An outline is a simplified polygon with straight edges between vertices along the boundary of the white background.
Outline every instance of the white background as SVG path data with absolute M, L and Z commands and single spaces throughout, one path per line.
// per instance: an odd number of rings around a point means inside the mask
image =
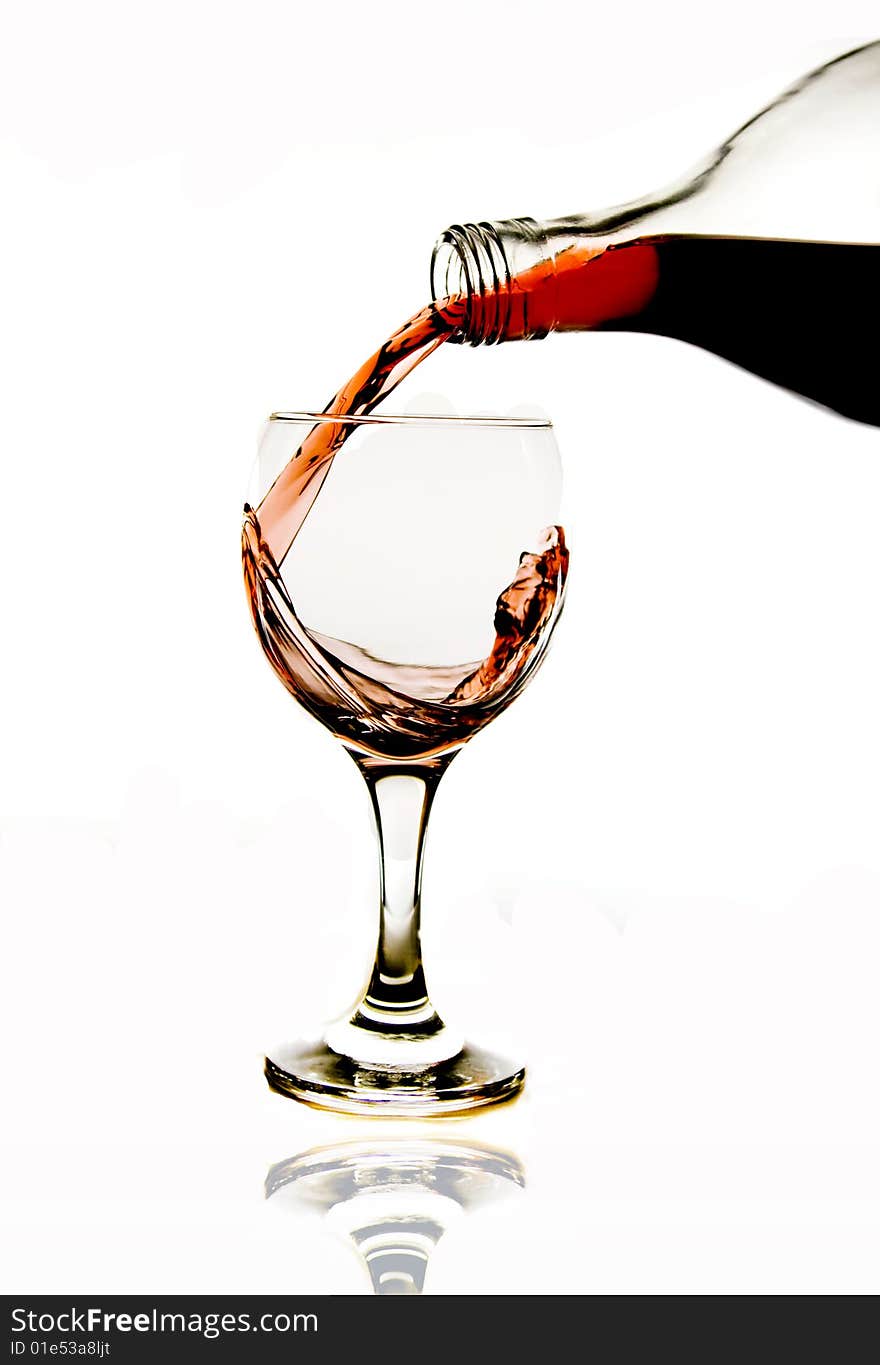
M 369 1291 L 366 1272 L 328 1227 L 261 1199 L 268 1164 L 315 1145 L 377 1135 L 370 1122 L 323 1115 L 270 1095 L 260 1075 L 265 1046 L 341 1011 L 361 982 L 374 935 L 374 855 L 366 795 L 347 757 L 279 688 L 252 638 L 237 555 L 240 507 L 261 420 L 273 408 L 320 405 L 387 331 L 425 301 L 431 242 L 449 221 L 598 209 L 673 178 L 809 67 L 878 34 L 874 3 L 586 4 L 359 5 L 156 3 L 138 6 L 82 1 L 10 9 L 0 52 L 0 193 L 2 197 L 3 706 L 2 831 L 4 1098 L 2 1171 L 12 1229 L 2 1279 L 7 1291 Z M 546 668 L 530 692 L 452 766 L 436 805 L 426 872 L 426 948 L 435 998 L 478 1038 L 492 1027 L 530 1063 L 528 1092 L 513 1106 L 443 1125 L 441 1135 L 513 1149 L 526 1168 L 527 1189 L 458 1224 L 436 1250 L 426 1287 L 434 1292 L 861 1291 L 880 1288 L 877 1088 L 880 819 L 880 454 L 878 434 L 806 405 L 705 354 L 652 338 L 577 336 L 483 352 L 448 347 L 397 398 L 412 408 L 429 388 L 465 411 L 537 402 L 555 418 L 566 471 L 566 522 L 573 550 L 570 603 Z

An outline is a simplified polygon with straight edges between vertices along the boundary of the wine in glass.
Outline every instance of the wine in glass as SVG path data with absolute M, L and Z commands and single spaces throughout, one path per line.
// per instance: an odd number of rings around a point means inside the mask
M 441 776 L 464 744 L 515 699 L 540 664 L 562 606 L 569 557 L 559 519 L 561 471 L 552 425 L 543 419 L 277 413 L 270 418 L 261 441 L 243 528 L 244 573 L 253 621 L 266 656 L 286 688 L 345 745 L 367 784 L 376 821 L 380 856 L 380 917 L 377 953 L 367 987 L 358 1004 L 314 1042 L 300 1042 L 275 1050 L 265 1063 L 268 1082 L 277 1091 L 333 1110 L 422 1115 L 466 1110 L 511 1097 L 523 1085 L 524 1068 L 472 1045 L 438 1016 L 427 993 L 420 941 L 422 860 L 429 814 Z

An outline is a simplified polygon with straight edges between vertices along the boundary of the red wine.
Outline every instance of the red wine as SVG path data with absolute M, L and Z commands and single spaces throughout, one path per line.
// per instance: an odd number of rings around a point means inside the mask
M 469 297 L 461 335 L 475 340 L 490 334 L 507 341 L 550 331 L 627 330 L 675 338 L 710 351 L 763 378 L 854 419 L 880 426 L 880 389 L 874 333 L 880 313 L 880 246 L 807 241 L 683 235 L 646 237 L 611 246 L 573 246 L 506 283 L 503 313 L 494 291 Z
M 254 625 L 270 663 L 286 688 L 334 734 L 359 753 L 400 760 L 425 759 L 458 747 L 513 700 L 542 656 L 548 624 L 561 600 L 569 563 L 562 527 L 544 528 L 536 551 L 524 552 L 494 606 L 494 643 L 484 660 L 426 666 L 384 662 L 352 643 L 323 635 L 300 620 L 280 568 L 352 428 L 343 418 L 368 412 L 441 342 L 455 333 L 463 317 L 463 301 L 454 298 L 425 308 L 390 337 L 330 402 L 326 411 L 341 421 L 316 423 L 256 509 L 246 506 L 242 542 L 245 582 Z M 450 546 L 450 556 L 462 554 L 461 547 Z
M 464 316 L 464 304 L 462 299 L 448 299 L 431 304 L 417 313 L 401 327 L 364 363 L 338 392 L 324 410 L 327 415 L 345 417 L 366 415 L 442 342 L 457 332 Z M 279 566 L 282 562 L 321 488 L 335 455 L 353 429 L 342 421 L 338 424 L 326 422 L 317 423 L 264 496 L 259 507 L 260 532 Z
M 343 419 L 368 413 L 443 341 L 494 336 L 504 340 L 556 330 L 617 329 L 674 337 L 713 352 L 761 376 L 858 420 L 880 425 L 880 387 L 869 327 L 880 314 L 880 247 L 725 237 L 657 236 L 604 247 L 574 246 L 518 275 L 494 291 L 447 298 L 426 307 L 395 332 L 338 392 L 325 411 L 340 422 L 317 422 L 256 509 L 247 508 L 242 541 L 245 577 L 254 622 L 266 654 L 285 686 L 343 740 L 363 752 L 403 759 L 430 756 L 460 745 L 517 694 L 541 654 L 541 641 L 564 587 L 568 556 L 561 527 L 548 528 L 536 553 L 526 553 L 496 603 L 494 644 L 485 660 L 429 667 L 385 663 L 353 644 L 325 637 L 299 620 L 280 568 L 352 427 Z
M 248 507 L 243 530 L 243 555 L 246 585 L 254 624 L 265 652 L 278 677 L 299 702 L 346 744 L 359 752 L 397 760 L 429 758 L 460 746 L 509 704 L 523 687 L 541 657 L 546 629 L 563 592 L 569 562 L 561 527 L 548 528 L 536 553 L 524 553 L 511 583 L 497 599 L 494 618 L 495 640 L 485 660 L 449 666 L 403 665 L 381 661 L 356 645 L 318 633 L 301 622 L 273 556 L 261 533 L 258 514 Z

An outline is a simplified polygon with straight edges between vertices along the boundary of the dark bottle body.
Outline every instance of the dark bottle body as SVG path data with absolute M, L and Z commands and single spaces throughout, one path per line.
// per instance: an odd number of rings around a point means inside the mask
M 645 306 L 631 316 L 610 317 L 598 325 L 604 329 L 633 330 L 679 339 L 710 351 L 772 382 L 856 420 L 880 426 L 880 372 L 876 329 L 880 314 L 880 246 L 685 236 L 660 239 L 650 244 L 657 257 L 656 286 Z

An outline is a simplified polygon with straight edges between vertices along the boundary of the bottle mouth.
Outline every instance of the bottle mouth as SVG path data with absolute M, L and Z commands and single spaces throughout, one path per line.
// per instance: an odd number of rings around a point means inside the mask
M 509 220 L 451 225 L 440 237 L 434 247 L 431 260 L 431 288 L 433 300 L 462 299 L 465 305 L 464 319 L 452 339 L 474 345 L 496 343 L 514 336 L 545 336 L 547 328 L 522 329 L 515 304 L 518 277 L 525 271 L 549 259 L 550 253 L 546 237 L 537 222 L 529 217 Z
M 434 246 L 431 262 L 431 289 L 434 302 L 457 297 L 464 300 L 466 308 L 463 322 L 452 339 L 474 345 L 496 343 L 502 339 L 509 319 L 511 273 L 503 240 L 494 224 L 486 222 L 478 224 L 455 224 L 446 229 Z

